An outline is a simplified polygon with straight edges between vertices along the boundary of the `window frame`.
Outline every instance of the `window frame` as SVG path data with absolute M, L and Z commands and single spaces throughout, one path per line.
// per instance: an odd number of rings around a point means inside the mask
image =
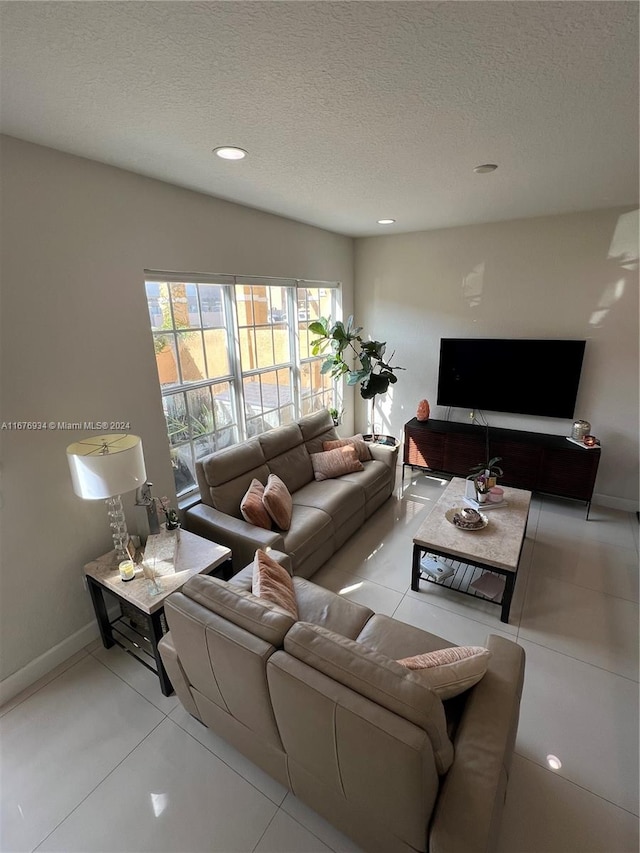
M 326 391 L 317 391 L 310 382 L 309 393 L 304 393 L 302 375 L 305 366 L 323 362 L 325 356 L 312 356 L 309 352 L 303 359 L 300 342 L 300 323 L 314 322 L 309 317 L 307 291 L 325 289 L 331 292 L 331 318 L 341 318 L 340 282 L 314 281 L 298 279 L 279 279 L 270 277 L 218 275 L 145 270 L 145 288 L 150 326 L 154 342 L 163 335 L 171 336 L 177 379 L 170 385 L 163 385 L 158 366 L 158 386 L 161 397 L 178 497 L 181 503 L 199 495 L 195 462 L 218 448 L 220 436 L 226 443 L 231 430 L 232 440 L 222 446 L 240 443 L 274 426 L 300 418 L 304 411 L 314 411 L 314 401 L 326 396 Z M 276 344 L 272 329 L 273 364 L 243 370 L 240 329 L 250 329 L 256 342 L 256 329 L 274 325 L 270 318 L 264 323 L 257 322 L 253 299 L 255 286 L 267 289 L 267 318 L 274 316 L 269 288 L 284 288 L 283 303 L 287 305 L 285 321 L 288 333 L 289 361 L 275 364 Z M 179 342 L 180 328 L 176 324 L 171 284 L 195 285 L 199 325 L 187 329 L 199 333 L 207 377 L 196 381 L 184 379 Z M 291 402 L 283 407 L 277 390 L 275 408 L 265 409 L 261 382 L 260 399 L 261 413 L 254 418 L 247 416 L 244 379 L 285 370 L 289 371 Z M 194 417 L 191 411 L 189 392 L 205 389 L 210 389 L 211 411 L 213 429 L 199 437 L 209 439 L 210 450 L 200 454 L 197 443 L 199 436 L 192 432 Z M 225 328 L 229 374 L 212 376 L 204 333 L 209 328 Z M 166 285 L 168 294 L 171 328 L 161 331 L 153 326 L 148 284 Z M 202 304 L 201 285 L 217 285 L 222 290 L 223 326 L 205 327 Z M 181 397 L 178 411 L 184 406 L 185 438 L 173 441 L 169 425 L 165 400 Z M 231 423 L 217 427 L 215 412 L 217 397 L 212 388 L 229 383 Z M 238 287 L 252 288 L 251 323 L 239 324 Z M 181 489 L 178 482 L 179 458 L 187 468 L 192 484 Z M 341 389 L 332 381 L 331 400 L 325 405 L 337 408 Z M 305 289 L 306 318 L 301 320 L 300 289 Z M 252 430 L 251 423 L 261 421 L 262 429 Z M 283 421 L 283 412 L 286 407 L 290 410 Z M 188 459 L 184 459 L 185 447 Z

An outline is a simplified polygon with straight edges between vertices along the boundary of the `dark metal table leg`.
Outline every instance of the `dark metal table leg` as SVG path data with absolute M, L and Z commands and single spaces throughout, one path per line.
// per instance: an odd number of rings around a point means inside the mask
M 159 641 L 162 639 L 163 633 L 161 618 L 164 610 L 161 609 L 150 615 L 151 631 L 152 635 L 150 639 L 156 663 L 158 675 L 162 692 L 166 696 L 170 696 L 173 692 L 173 687 L 162 661 L 158 646 Z
M 98 584 L 90 577 L 86 575 L 87 584 L 97 621 L 103 645 L 106 648 L 111 648 L 115 643 L 108 615 L 102 587 Z
M 420 546 L 414 544 L 413 549 L 412 574 L 411 579 L 411 589 L 414 591 L 419 591 L 419 583 L 421 571 L 420 568 L 420 563 L 422 551 Z
M 516 577 L 515 573 L 508 573 L 505 577 L 505 586 L 502 600 L 501 621 L 505 623 L 509 622 L 510 607 L 515 586 L 515 581 Z

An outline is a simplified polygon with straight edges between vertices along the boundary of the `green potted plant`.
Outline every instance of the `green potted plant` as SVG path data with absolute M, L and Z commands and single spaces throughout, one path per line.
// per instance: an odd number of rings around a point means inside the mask
M 386 342 L 364 340 L 361 335 L 362 327 L 355 327 L 351 315 L 345 324 L 341 320 L 331 324 L 330 318 L 321 318 L 309 324 L 309 331 L 318 336 L 311 343 L 312 354 L 317 356 L 330 348 L 321 369 L 322 374 L 330 373 L 332 379 L 337 379 L 345 375 L 348 386 L 360 383 L 360 393 L 363 399 L 370 399 L 372 403 L 372 429 L 376 395 L 387 393 L 389 385 L 398 382 L 394 371 L 405 369 L 390 364 L 394 354 L 385 361 Z M 346 359 L 354 355 L 361 365 L 353 370 Z
M 338 427 L 341 423 L 341 419 L 344 412 L 344 409 L 339 410 L 333 407 L 329 407 L 328 411 L 333 420 L 334 426 Z
M 480 503 L 484 503 L 487 499 L 488 494 L 491 488 L 496 485 L 497 477 L 503 475 L 503 469 L 496 464 L 503 459 L 500 457 L 493 457 L 471 468 L 468 479 L 472 480 L 474 488 L 476 500 Z
M 179 516 L 177 510 L 169 505 L 169 501 L 167 497 L 163 497 L 156 500 L 158 504 L 158 507 L 165 517 L 166 521 L 165 525 L 167 530 L 176 530 L 180 525 Z

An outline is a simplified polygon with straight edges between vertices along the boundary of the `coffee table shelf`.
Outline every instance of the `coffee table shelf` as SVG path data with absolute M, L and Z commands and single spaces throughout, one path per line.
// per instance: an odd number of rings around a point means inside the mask
M 446 586 L 455 591 L 501 605 L 501 621 L 508 623 L 511 602 L 524 541 L 532 492 L 506 487 L 504 496 L 509 506 L 498 509 L 489 516 L 489 524 L 480 530 L 470 531 L 457 528 L 446 519 L 447 510 L 463 506 L 466 481 L 460 478 L 453 478 L 413 538 L 411 589 L 418 592 L 421 579 L 442 586 Z M 474 590 L 471 585 L 485 573 L 504 578 L 504 589 L 499 602 Z M 435 579 L 421 571 L 421 560 L 426 553 L 457 567 L 453 575 L 443 579 Z
M 474 597 L 487 602 L 501 606 L 504 592 L 505 582 L 504 576 L 476 566 L 453 560 L 449 558 L 439 557 L 439 562 L 449 565 L 454 569 L 454 574 L 442 579 L 438 579 L 431 576 L 422 569 L 420 579 L 439 586 L 448 588 L 456 592 Z M 486 595 L 473 588 L 471 584 L 488 575 L 502 582 L 502 589 L 497 596 Z

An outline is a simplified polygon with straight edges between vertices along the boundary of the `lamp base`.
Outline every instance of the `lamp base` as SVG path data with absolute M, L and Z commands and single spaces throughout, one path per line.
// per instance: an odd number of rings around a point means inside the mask
M 114 547 L 118 560 L 124 560 L 129 558 L 127 547 L 129 540 L 129 536 L 121 500 L 121 496 L 117 495 L 106 500 L 108 514 Z

